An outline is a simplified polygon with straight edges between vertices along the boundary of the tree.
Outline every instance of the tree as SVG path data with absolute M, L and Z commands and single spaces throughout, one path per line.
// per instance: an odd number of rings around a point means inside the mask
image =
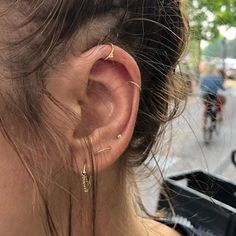
M 222 42 L 223 37 L 222 36 L 217 39 L 212 41 L 203 51 L 203 55 L 204 55 L 208 57 L 216 57 L 221 58 L 223 53 Z M 236 58 L 236 39 L 229 41 L 227 41 L 226 53 L 226 57 L 232 58 Z
M 207 4 L 209 5 L 209 9 L 210 11 L 215 13 L 215 23 L 218 25 L 225 25 L 229 27 L 236 27 L 236 0 L 216 0 L 218 1 L 214 1 L 213 0 L 214 4 Z
M 196 41 L 197 47 L 197 70 L 199 64 L 201 60 L 201 41 L 204 40 L 210 41 L 219 37 L 219 26 L 224 25 L 230 27 L 236 26 L 236 0 L 193 0 L 189 2 L 188 13 L 189 17 L 191 32 L 192 41 Z

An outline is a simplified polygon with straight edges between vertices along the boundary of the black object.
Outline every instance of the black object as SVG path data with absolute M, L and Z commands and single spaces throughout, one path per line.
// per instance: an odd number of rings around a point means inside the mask
M 163 185 L 163 190 L 159 199 L 158 210 L 165 209 L 171 216 L 171 206 L 175 210 L 175 214 L 189 220 L 195 229 L 199 229 L 203 232 L 209 232 L 213 235 L 218 236 L 236 236 L 236 187 L 234 184 L 215 176 L 200 171 L 196 171 L 171 177 L 165 179 Z
M 231 158 L 234 165 L 236 166 L 236 150 L 234 150 L 231 155 Z

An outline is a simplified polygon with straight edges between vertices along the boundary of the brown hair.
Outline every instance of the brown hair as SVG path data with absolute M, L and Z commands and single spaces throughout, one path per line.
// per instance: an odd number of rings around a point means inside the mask
M 187 36 L 187 26 L 183 17 L 179 0 L 82 0 L 37 0 L 33 1 L 25 0 L 12 1 L 5 6 L 0 21 L 0 25 L 4 25 L 4 35 L 1 39 L 1 58 L 2 76 L 0 94 L 1 98 L 0 117 L 0 130 L 13 147 L 32 178 L 39 194 L 45 222 L 46 235 L 59 235 L 55 226 L 48 198 L 48 185 L 55 174 L 52 160 L 57 160 L 59 170 L 63 168 L 70 170 L 72 160 L 64 157 L 70 156 L 70 148 L 63 136 L 54 124 L 50 124 L 50 119 L 46 119 L 50 113 L 46 106 L 42 106 L 42 99 L 54 103 L 68 114 L 68 110 L 49 93 L 46 88 L 48 72 L 61 62 L 68 53 L 75 53 L 75 48 L 79 47 L 80 51 L 84 51 L 97 44 L 112 42 L 128 51 L 136 60 L 141 70 L 142 80 L 141 102 L 135 129 L 132 139 L 122 158 L 122 165 L 129 168 L 123 168 L 122 172 L 128 170 L 132 175 L 132 168 L 142 165 L 149 155 L 154 145 L 158 146 L 167 122 L 175 117 L 178 113 L 182 94 L 179 85 L 179 79 L 174 76 L 174 70 L 183 51 Z M 94 181 L 94 190 L 90 200 L 95 202 L 95 197 L 96 182 Z M 92 149 L 92 145 L 87 139 L 86 143 L 89 153 Z M 65 183 L 65 188 L 69 193 L 72 183 Z

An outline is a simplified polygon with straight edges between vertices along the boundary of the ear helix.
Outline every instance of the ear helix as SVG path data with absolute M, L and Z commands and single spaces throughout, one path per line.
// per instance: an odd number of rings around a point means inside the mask
M 114 59 L 115 46 L 111 43 L 109 43 L 107 44 L 111 46 L 111 50 L 107 57 L 104 59 L 105 61 L 109 60 Z M 131 80 L 132 81 L 128 81 L 128 83 L 133 84 L 135 86 L 141 91 L 141 86 L 137 83 Z
M 115 48 L 113 44 L 111 43 L 109 43 L 107 44 L 111 46 L 111 51 L 108 56 L 103 60 L 106 60 L 104 61 L 109 60 L 114 58 L 114 54 Z
M 132 81 L 128 81 L 128 83 L 132 84 L 137 87 L 140 91 L 142 90 L 140 84 L 139 86 L 136 82 Z

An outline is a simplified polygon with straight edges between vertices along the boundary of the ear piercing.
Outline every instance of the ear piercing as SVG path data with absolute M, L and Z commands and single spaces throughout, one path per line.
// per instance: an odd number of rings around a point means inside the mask
M 111 46 L 111 50 L 108 56 L 104 59 L 105 61 L 108 60 L 115 58 L 114 57 L 115 46 L 111 43 L 109 43 L 107 44 Z M 141 86 L 137 83 L 133 81 L 128 81 L 128 83 L 135 85 L 141 92 Z
M 128 83 L 133 84 L 135 86 L 141 91 L 141 86 L 137 83 L 133 81 L 128 81 Z
M 82 171 L 81 169 L 81 175 L 83 187 L 84 192 L 87 193 L 88 193 L 91 187 L 91 181 L 92 181 L 90 176 L 88 176 L 86 169 L 86 164 L 84 164 L 83 169 Z M 104 148 L 99 150 L 94 153 L 95 156 L 100 154 L 101 153 L 112 150 L 113 149 L 109 146 L 110 147 Z M 119 140 L 123 137 L 122 134 L 118 134 L 117 136 L 117 140 L 118 138 Z
M 94 153 L 95 156 L 100 154 L 101 153 L 108 151 L 110 151 L 112 149 L 109 145 L 109 147 L 99 150 Z
M 86 166 L 85 163 L 82 171 L 81 169 L 81 175 L 82 179 L 83 187 L 85 193 L 88 193 L 91 186 L 91 177 L 89 177 L 86 171 Z
M 108 43 L 111 47 L 111 52 L 109 54 L 104 60 L 109 60 L 114 58 L 114 54 L 115 48 L 113 44 L 112 43 Z

